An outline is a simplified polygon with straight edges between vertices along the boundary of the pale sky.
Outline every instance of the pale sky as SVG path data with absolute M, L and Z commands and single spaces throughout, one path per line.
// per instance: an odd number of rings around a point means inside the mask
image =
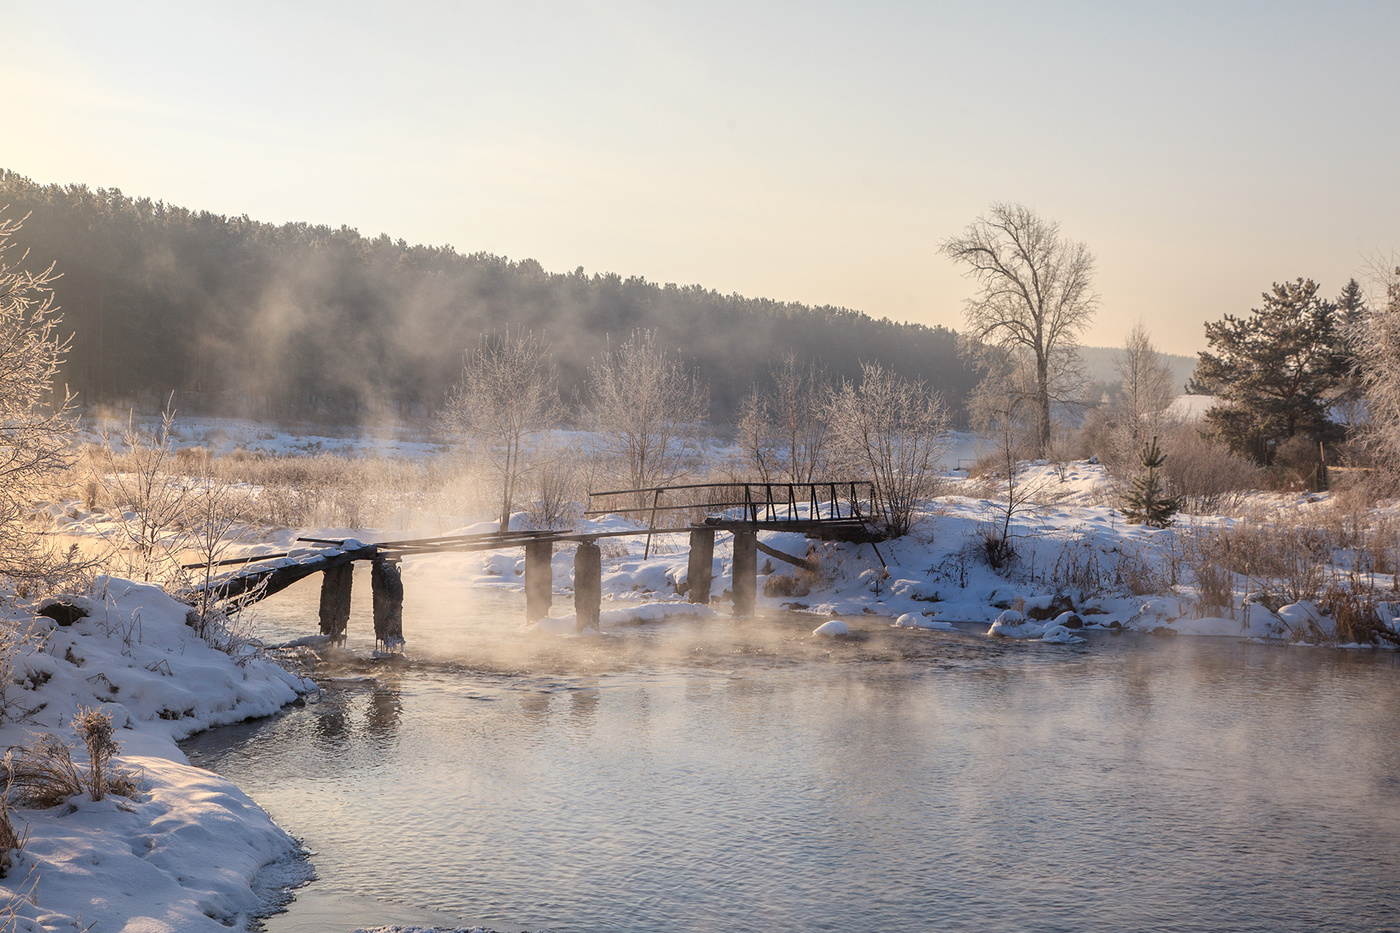
M 0 1 L 0 83 L 7 91 L 0 131 L 0 164 L 40 182 L 83 182 L 212 212 L 355 227 L 364 233 L 540 261 L 550 271 L 608 271 L 758 297 L 847 306 L 875 316 L 962 328 L 962 304 L 974 288 L 936 249 L 995 201 L 1019 201 L 1060 222 L 1063 234 L 1095 252 L 1101 311 L 1082 342 L 1115 347 L 1140 318 L 1163 351 L 1191 354 L 1204 347 L 1203 321 L 1249 312 L 1272 282 L 1311 276 L 1333 297 L 1372 255 L 1400 248 L 1400 3 L 872 3 L 384 2 L 94 3 Z

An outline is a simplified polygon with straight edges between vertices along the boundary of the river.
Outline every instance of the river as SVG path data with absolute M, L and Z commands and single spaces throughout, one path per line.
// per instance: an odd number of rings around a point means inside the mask
M 716 617 L 625 626 L 591 639 L 521 634 L 523 595 L 428 587 L 408 576 L 405 658 L 372 660 L 369 621 L 357 607 L 348 651 L 333 653 L 318 671 L 324 694 L 275 718 L 213 731 L 184 744 L 193 762 L 231 777 L 311 850 L 319 876 L 269 928 L 270 933 L 318 933 L 391 922 L 560 931 L 917 930 L 1382 930 L 1400 926 L 1400 665 L 1395 654 L 1282 647 L 1206 638 L 1099 635 L 1073 646 L 986 639 L 983 625 L 952 633 L 894 629 L 885 618 L 848 619 L 853 637 L 836 642 L 810 636 L 822 618 L 788 613 L 741 621 Z M 270 637 L 315 630 L 316 583 L 310 580 L 262 605 L 257 625 Z

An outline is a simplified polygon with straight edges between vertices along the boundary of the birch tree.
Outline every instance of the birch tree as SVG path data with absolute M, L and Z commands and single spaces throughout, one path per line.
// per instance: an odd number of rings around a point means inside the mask
M 1057 384 L 1075 363 L 1077 336 L 1091 319 L 1099 301 L 1091 286 L 1095 260 L 1085 244 L 1062 239 L 1058 222 L 1044 219 L 1031 209 L 1019 204 L 994 203 L 986 214 L 976 219 L 961 235 L 947 239 L 939 250 L 954 262 L 966 266 L 965 274 L 978 282 L 979 293 L 967 301 L 966 316 L 969 338 L 1026 356 L 1034 374 L 1034 402 L 1037 454 L 1044 457 L 1051 441 L 1051 404 L 1059 394 Z
M 529 466 L 530 443 L 535 436 L 556 426 L 563 409 L 559 398 L 557 369 L 551 359 L 549 348 L 532 333 L 520 332 L 514 335 L 484 336 L 476 349 L 467 353 L 461 377 L 451 391 L 439 419 L 441 427 L 466 442 L 474 443 L 489 463 L 501 489 L 500 532 L 508 531 L 518 489 Z

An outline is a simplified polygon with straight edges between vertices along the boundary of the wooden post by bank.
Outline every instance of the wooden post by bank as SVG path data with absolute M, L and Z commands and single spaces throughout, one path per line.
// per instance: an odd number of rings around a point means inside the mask
M 529 541 L 525 546 L 526 565 L 525 570 L 526 614 L 527 622 L 533 622 L 547 616 L 552 602 L 552 541 Z
M 713 566 L 713 552 L 716 531 L 712 530 L 695 529 L 690 532 L 687 580 L 688 584 L 688 602 L 708 605 L 710 600 Z
M 574 567 L 574 598 L 576 614 L 576 631 L 581 633 L 589 627 L 599 631 L 599 621 L 601 602 L 601 549 L 595 542 L 585 541 L 578 544 Z
M 345 641 L 350 611 L 353 574 L 353 562 L 345 563 L 329 567 L 323 572 L 319 608 L 320 630 L 321 634 L 330 636 L 340 643 Z
M 753 615 L 756 601 L 757 552 L 757 533 L 753 531 L 745 531 L 735 530 L 734 535 L 734 549 L 731 588 L 735 616 L 746 617 Z
M 377 642 L 390 650 L 401 648 L 404 644 L 402 629 L 402 612 L 404 593 L 400 566 L 383 559 L 376 559 L 372 561 L 371 576 L 374 627 Z

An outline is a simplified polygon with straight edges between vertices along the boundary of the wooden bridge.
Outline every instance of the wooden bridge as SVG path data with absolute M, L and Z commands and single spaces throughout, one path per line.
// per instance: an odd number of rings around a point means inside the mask
M 343 642 L 348 624 L 354 562 L 370 561 L 374 628 L 378 644 L 391 650 L 403 646 L 401 561 L 414 555 L 525 548 L 526 621 L 547 617 L 553 598 L 552 559 L 555 545 L 575 542 L 574 593 L 577 631 L 598 627 L 601 604 L 601 538 L 647 535 L 644 559 L 648 558 L 653 535 L 689 533 L 687 596 L 691 603 L 709 604 L 711 596 L 715 535 L 732 533 L 734 542 L 730 590 L 736 616 L 751 616 L 755 607 L 758 552 L 807 569 L 808 561 L 758 542 L 758 531 L 790 531 L 821 539 L 874 542 L 880 540 L 860 502 L 875 504 L 874 486 L 866 480 L 799 484 L 745 483 L 678 485 L 591 493 L 585 516 L 647 514 L 647 528 L 615 531 L 512 531 L 369 543 L 351 540 L 297 539 L 316 548 L 186 566 L 190 569 L 242 566 L 207 585 L 214 598 L 239 608 L 265 598 L 315 573 L 323 573 L 319 612 L 321 633 Z

